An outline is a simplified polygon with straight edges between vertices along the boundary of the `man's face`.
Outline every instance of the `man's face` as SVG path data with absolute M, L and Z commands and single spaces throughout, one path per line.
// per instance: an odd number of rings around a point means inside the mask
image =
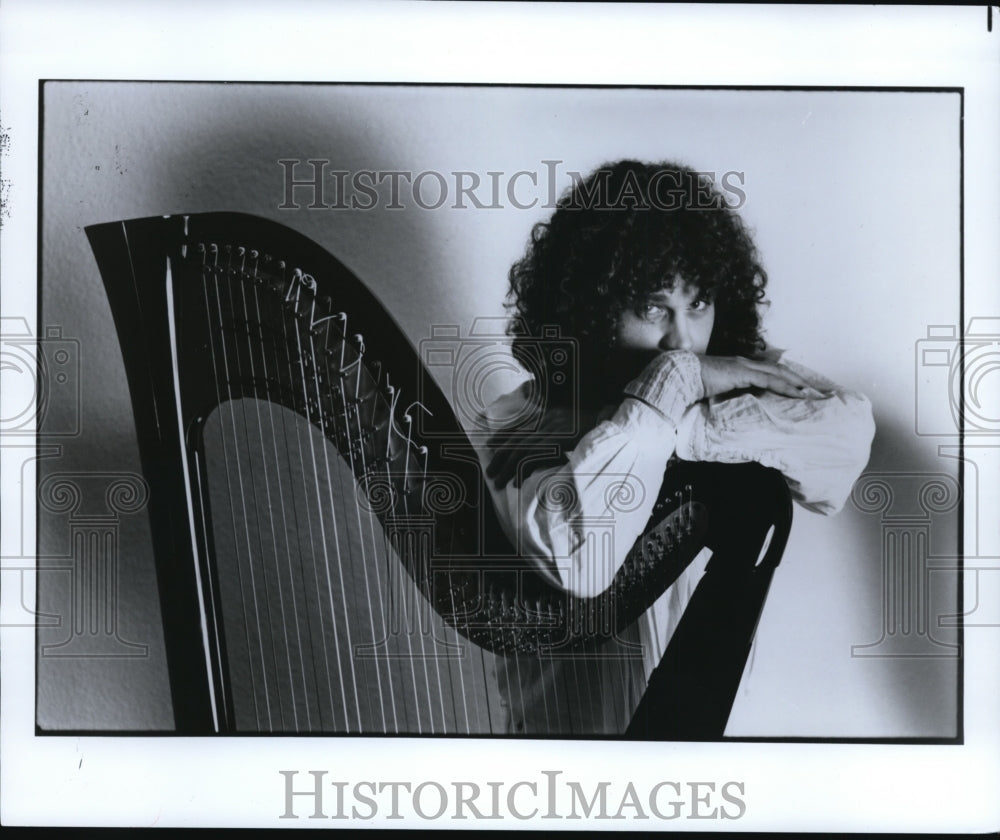
M 620 316 L 617 331 L 618 349 L 628 354 L 661 352 L 684 349 L 699 354 L 706 354 L 712 333 L 715 317 L 714 303 L 706 299 L 699 290 L 692 286 L 686 286 L 678 276 L 672 285 L 654 293 L 638 306 L 626 309 Z

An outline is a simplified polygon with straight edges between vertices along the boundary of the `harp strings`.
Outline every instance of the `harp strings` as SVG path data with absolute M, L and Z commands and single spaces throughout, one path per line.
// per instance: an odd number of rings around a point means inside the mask
M 298 673 L 293 673 L 293 655 L 287 656 L 289 684 L 292 688 L 292 706 L 294 727 L 297 731 L 302 728 L 299 715 L 299 705 L 303 708 L 306 731 L 313 729 L 311 708 L 307 700 L 308 696 L 306 658 L 303 650 L 302 627 L 299 615 L 298 600 L 295 596 L 294 577 L 292 566 L 292 542 L 289 538 L 289 510 L 292 516 L 293 534 L 299 532 L 297 507 L 291 503 L 291 497 L 286 501 L 281 468 L 273 470 L 277 493 L 285 562 L 285 568 L 278 571 L 277 566 L 281 552 L 276 539 L 274 545 L 279 601 L 286 648 L 289 651 L 288 626 L 284 592 L 281 587 L 282 577 L 287 574 L 289 602 L 295 638 L 294 651 L 298 656 Z M 275 341 L 266 341 L 260 301 L 260 287 L 257 261 L 260 255 L 255 251 L 251 251 L 252 266 L 250 287 L 253 293 L 255 322 L 258 326 L 258 339 L 261 350 L 261 366 L 265 382 L 275 381 L 279 363 Z M 275 464 L 281 464 L 278 443 L 279 436 L 275 423 L 274 412 L 269 410 L 271 429 L 270 441 Z M 278 412 L 282 425 L 280 437 L 284 444 L 285 456 L 290 462 L 289 435 L 283 412 Z M 240 272 L 245 271 L 247 255 L 245 249 L 240 249 Z M 298 556 L 300 575 L 302 569 L 301 544 L 297 538 L 294 542 Z M 307 643 L 312 647 L 311 626 L 306 623 Z M 297 681 L 301 687 L 301 699 L 296 699 L 294 687 Z M 301 462 L 301 445 L 296 431 L 296 444 Z M 268 508 L 273 512 L 273 500 L 268 496 Z M 265 349 L 269 343 L 272 349 L 271 360 Z M 313 680 L 316 681 L 315 664 L 313 659 Z M 265 486 L 270 486 L 265 472 Z
M 426 691 L 427 708 L 430 713 L 430 732 L 434 732 L 433 710 L 427 668 L 427 660 L 423 650 L 423 628 L 417 626 L 417 633 L 420 645 L 420 654 L 416 652 L 411 634 L 403 631 L 402 635 L 406 644 L 406 660 L 409 664 L 411 683 L 414 698 L 420 698 L 422 692 Z M 419 557 L 418 535 L 409 533 L 405 522 L 410 513 L 409 496 L 406 478 L 407 449 L 403 449 L 404 474 L 400 495 L 390 490 L 390 516 L 402 515 L 404 524 L 399 546 L 402 553 L 410 551 Z M 391 393 L 392 399 L 387 420 L 386 466 L 390 488 L 397 484 L 398 476 L 392 476 L 392 457 L 393 435 L 402 438 L 401 431 L 395 422 L 395 418 L 401 393 L 394 386 Z M 411 604 L 401 587 L 390 589 L 391 607 L 399 611 L 403 629 L 413 627 L 414 618 L 411 614 Z M 417 733 L 424 734 L 424 723 L 418 713 L 417 722 Z M 396 579 L 402 583 L 401 577 L 390 576 L 390 580 Z M 396 511 L 401 500 L 402 511 Z M 416 616 L 419 621 L 420 612 L 418 607 Z M 437 705 L 442 708 L 443 700 Z
M 389 518 L 423 513 L 421 506 L 410 505 L 418 485 L 423 495 L 426 485 L 427 450 L 414 445 L 411 438 L 412 418 L 409 407 L 403 417 L 404 431 L 395 424 L 397 391 L 393 388 L 387 401 L 379 389 L 379 379 L 373 378 L 365 362 L 364 336 L 356 335 L 348 342 L 348 319 L 346 313 L 338 313 L 340 339 L 340 365 L 332 371 L 328 361 L 336 353 L 322 352 L 317 355 L 312 345 L 313 359 L 323 358 L 328 382 L 336 375 L 341 381 L 332 391 L 340 397 L 339 419 L 343 420 L 347 455 L 353 475 L 362 476 L 365 482 L 385 469 L 390 498 Z M 421 676 L 429 715 L 430 732 L 445 731 L 444 710 L 445 696 L 440 673 L 440 659 L 425 648 L 422 602 L 418 601 L 413 605 L 416 616 L 410 615 L 411 599 L 389 587 L 390 598 L 397 596 L 405 628 L 413 628 L 415 620 L 420 649 L 419 657 L 412 645 L 412 635 L 408 632 L 401 634 L 406 644 L 405 661 L 409 663 L 411 680 L 415 695 L 419 693 Z M 379 548 L 388 566 L 391 561 L 386 533 L 376 521 L 371 504 L 360 504 L 356 484 L 352 482 L 350 495 L 354 500 L 354 512 L 359 532 L 365 534 L 360 542 L 362 572 L 373 640 L 377 638 L 371 606 L 373 601 L 369 567 L 379 576 Z M 308 275 L 297 274 L 297 296 L 304 290 L 312 293 L 309 303 L 311 336 L 320 320 L 316 318 L 315 280 Z M 394 731 L 398 731 L 391 669 L 387 673 Z M 402 461 L 402 477 L 398 494 L 394 492 L 392 470 Z M 376 657 L 377 694 L 382 699 L 380 658 Z M 384 429 L 386 446 L 381 455 L 375 445 Z M 423 731 L 423 722 L 419 714 L 416 721 L 418 734 Z M 414 466 L 421 472 L 418 480 L 409 473 Z M 441 727 L 435 725 L 435 708 L 439 712 Z M 416 454 L 422 457 L 422 467 L 414 463 Z M 433 685 L 428 661 L 433 664 L 434 680 Z M 380 375 L 382 366 L 372 363 Z M 385 416 L 378 416 L 380 406 Z M 386 626 L 383 615 L 382 634 Z M 388 727 L 383 717 L 383 730 Z M 401 575 L 395 578 L 403 584 Z
M 364 444 L 358 448 L 361 472 L 368 480 L 366 491 L 378 498 L 379 489 L 384 492 L 388 501 L 388 517 L 396 517 L 401 496 L 404 518 L 408 512 L 408 490 L 405 473 L 411 457 L 409 441 L 403 446 L 394 419 L 400 393 L 387 382 L 384 396 L 377 391 L 378 383 L 373 381 L 374 395 L 369 401 L 361 395 L 363 377 L 370 379 L 361 363 L 365 350 L 363 335 L 355 335 L 353 343 L 358 355 L 354 383 L 354 392 L 348 409 L 346 389 L 344 395 L 346 416 L 349 424 L 353 414 L 359 440 L 364 442 L 368 431 L 373 442 L 377 442 L 379 432 L 385 431 L 385 449 L 380 452 L 372 446 L 373 461 L 369 463 Z M 404 592 L 402 575 L 393 571 L 390 545 L 385 532 L 375 521 L 372 505 L 367 505 L 367 520 L 372 546 L 380 546 L 386 572 L 389 617 L 383 616 L 383 638 L 375 641 L 388 647 L 390 641 L 389 634 L 398 628 L 394 619 L 398 609 L 401 613 L 401 637 L 407 646 L 403 658 L 409 669 L 410 686 L 416 699 L 420 694 L 420 677 L 424 675 L 426 668 L 418 675 L 418 664 L 425 665 L 425 660 L 416 656 L 411 635 L 405 629 L 412 626 L 409 599 Z M 400 459 L 404 464 L 404 476 L 401 486 L 393 473 Z M 347 315 L 339 313 L 343 335 L 347 335 Z M 417 734 L 423 733 L 423 721 L 418 711 L 416 722 Z M 381 488 L 376 487 L 374 478 L 384 472 L 385 481 Z M 367 430 L 362 420 L 362 409 L 370 410 Z M 389 651 L 376 649 L 372 651 L 376 657 Z M 386 414 L 380 418 L 376 410 L 380 405 Z M 377 561 L 374 565 L 376 572 L 384 565 Z M 431 710 L 431 697 L 427 696 L 427 707 Z M 408 724 L 410 710 L 404 705 Z
M 340 584 L 338 592 L 340 603 L 335 603 L 327 544 L 326 519 L 322 512 L 319 468 L 317 464 L 316 446 L 311 435 L 309 443 L 315 491 L 314 497 L 319 510 L 320 541 L 323 546 L 323 560 L 340 682 L 341 703 L 346 715 L 351 707 L 348 700 L 341 654 L 346 643 L 346 658 L 350 676 L 350 693 L 358 732 L 362 729 L 360 704 L 349 621 L 344 623 L 345 642 L 341 642 L 336 617 L 339 607 L 341 615 L 347 615 L 346 594 L 343 577 L 343 563 L 337 518 L 337 506 L 332 493 L 332 476 L 325 449 L 320 454 L 325 470 L 324 485 L 327 489 L 328 507 L 336 556 L 336 570 Z M 307 420 L 318 426 L 325 438 L 333 431 L 329 426 L 329 415 L 324 416 L 320 381 L 311 336 L 307 336 L 308 346 L 304 342 L 298 319 L 301 315 L 299 295 L 301 287 L 301 273 L 295 273 L 285 299 L 296 316 L 295 337 L 299 380 Z M 344 724 L 347 731 L 352 731 L 351 720 L 347 719 Z
M 319 608 L 306 615 L 306 624 L 314 684 L 318 692 L 321 679 L 317 658 L 321 664 L 326 684 L 330 726 L 337 728 L 335 712 L 337 707 L 330 670 L 331 655 L 328 649 L 323 609 Z M 297 460 L 288 459 L 290 464 L 297 464 L 302 491 L 301 497 L 307 500 L 303 505 L 293 505 L 296 536 L 301 533 L 297 514 L 301 506 L 305 518 L 307 542 L 310 551 L 320 541 L 314 530 L 312 504 L 308 502 L 310 495 L 300 424 L 292 422 Z M 295 361 L 287 349 L 292 346 L 286 318 L 279 318 L 280 341 L 274 340 L 275 353 L 279 356 L 279 348 L 284 351 L 284 368 L 290 384 L 296 381 Z M 304 568 L 306 559 L 302 554 L 301 538 L 296 538 L 295 542 L 298 548 L 300 577 L 303 594 L 309 585 Z M 322 590 L 317 565 L 312 563 L 312 590 L 318 597 Z M 288 455 L 288 441 L 287 422 L 282 411 L 282 430 L 285 440 L 285 448 Z M 318 710 L 318 729 L 324 729 L 328 725 L 323 716 L 323 705 Z M 314 635 L 311 615 L 315 615 L 319 625 L 319 632 Z M 317 636 L 322 655 L 315 656 Z M 259 277 L 257 265 L 253 270 L 255 279 Z M 303 692 L 307 691 L 305 679 L 303 681 Z M 311 706 L 306 695 L 306 709 Z M 318 510 L 318 516 L 322 518 L 322 510 Z M 323 543 L 323 552 L 327 551 Z
M 263 515 L 272 516 L 271 510 L 261 511 L 258 496 L 257 478 L 251 461 L 247 464 L 245 481 L 242 460 L 238 451 L 234 458 L 236 466 L 246 542 L 245 546 L 261 661 L 264 702 L 268 730 L 273 732 L 275 715 L 282 721 L 281 693 L 277 693 L 276 709 L 272 710 L 267 667 L 265 666 L 264 637 L 269 639 L 268 651 L 271 659 L 271 674 L 276 674 L 278 658 L 273 633 L 264 633 L 261 629 L 262 613 L 264 628 L 272 628 L 269 599 L 258 597 L 257 576 L 264 577 L 263 563 L 266 555 L 260 526 L 253 528 L 251 537 L 251 522 L 260 523 Z M 253 352 L 243 353 L 251 347 L 249 319 L 237 310 L 236 290 L 242 293 L 243 284 L 230 282 L 226 285 L 229 313 L 233 327 L 233 340 L 236 345 L 233 355 L 233 369 L 227 370 L 238 382 L 254 380 Z M 234 430 L 234 443 L 236 426 L 235 411 L 238 402 L 241 414 L 242 429 L 250 431 L 246 400 L 233 400 L 231 393 L 228 402 L 233 415 L 231 424 Z M 258 407 L 255 402 L 259 438 L 263 438 Z M 246 488 L 248 484 L 252 512 L 248 507 Z M 216 263 L 218 251 L 215 247 Z M 245 341 L 245 347 L 238 346 Z
M 262 457 L 260 462 L 264 481 L 258 482 L 251 457 L 249 473 L 253 502 L 254 522 L 267 522 L 267 529 L 256 527 L 257 545 L 263 576 L 267 581 L 267 553 L 263 530 L 270 534 L 272 575 L 277 591 L 280 633 L 284 642 L 284 657 L 288 669 L 290 686 L 294 686 L 295 680 L 291 672 L 292 655 L 290 649 L 279 560 L 280 556 L 276 533 L 278 524 L 274 518 L 275 508 L 271 495 L 272 480 L 268 474 L 268 458 Z M 247 377 L 252 385 L 260 381 L 267 383 L 266 355 L 259 352 L 260 359 L 255 362 L 255 349 L 263 349 L 262 326 L 259 317 L 252 318 L 247 297 L 247 285 L 245 271 L 246 250 L 238 247 L 235 252 L 240 264 L 233 267 L 240 282 L 229 282 L 229 293 L 234 329 L 234 337 L 245 343 L 247 369 L 242 369 L 241 353 L 236 354 L 241 378 Z M 281 668 L 269 598 L 264 598 L 265 620 L 269 633 L 272 664 L 277 675 Z M 258 435 L 262 448 L 270 442 L 273 449 L 276 445 L 272 415 L 270 435 L 265 435 L 260 400 L 252 400 Z M 277 690 L 278 717 L 282 727 L 286 719 L 284 693 Z M 298 730 L 298 713 L 293 690 L 289 703 L 294 726 Z M 246 414 L 248 400 L 240 400 L 245 428 L 250 429 Z M 282 500 L 278 507 L 284 532 L 286 523 Z M 279 470 L 274 469 L 276 483 L 281 498 Z M 274 727 L 269 713 L 268 720 L 269 729 L 273 731 Z M 262 504 L 259 484 L 263 486 L 264 499 Z M 236 330 L 236 324 L 244 324 L 245 330 Z
M 207 328 L 216 394 L 220 406 L 229 405 L 229 420 L 233 430 L 232 442 L 237 440 L 235 429 L 235 404 L 230 386 L 231 378 L 229 356 L 225 342 L 225 328 L 223 320 L 222 292 L 216 272 L 204 271 L 205 310 L 208 321 Z M 231 452 L 220 422 L 220 442 L 227 487 L 232 490 L 227 494 L 231 525 L 235 537 L 234 546 L 239 589 L 241 593 L 246 592 L 238 533 L 239 529 L 236 511 L 236 496 L 242 501 L 243 497 L 241 476 L 237 473 L 240 493 L 233 491 L 233 470 L 241 470 L 235 451 Z M 259 627 L 259 619 L 255 614 L 252 623 L 247 611 L 246 598 L 240 598 L 240 605 L 243 612 L 244 640 L 248 651 L 252 648 L 251 627 Z M 257 677 L 255 669 L 250 669 L 251 692 L 255 719 L 260 723 L 260 710 L 258 704 Z M 209 255 L 203 245 L 198 247 L 204 266 L 217 265 L 218 254 L 216 249 Z M 251 590 L 253 597 L 252 602 L 256 608 L 255 591 Z M 215 302 L 214 319 L 212 304 L 213 297 Z M 264 680 L 266 701 L 266 674 Z M 263 649 L 259 657 L 263 662 Z
M 367 362 L 363 337 L 348 338 L 347 315 L 330 311 L 330 301 L 318 299 L 315 279 L 280 262 L 263 268 L 257 251 L 200 245 L 208 348 L 218 408 L 218 438 L 231 527 L 246 673 L 255 726 L 265 731 L 314 730 L 438 733 L 483 730 L 470 718 L 466 672 L 449 639 L 440 640 L 425 614 L 430 608 L 406 586 L 387 531 L 376 519 L 372 483 L 377 476 L 391 496 L 382 520 L 399 525 L 398 547 L 420 574 L 430 574 L 431 545 L 408 527 L 428 516 L 428 452 L 413 440 L 413 411 L 423 409 L 417 402 L 399 411 L 400 391 L 390 384 L 377 362 Z M 279 410 L 277 422 L 271 400 L 293 407 L 340 450 L 351 476 L 332 466 L 330 448 Z M 486 692 L 486 653 L 479 649 L 471 660 L 470 679 Z M 311 582 L 299 534 L 303 524 L 313 557 Z M 273 289 L 278 289 L 284 309 L 274 318 Z M 306 590 L 311 584 L 319 609 L 310 610 Z M 325 702 L 308 697 L 325 683 Z M 282 477 L 282 460 L 296 476 Z M 492 732 L 492 718 L 487 707 L 486 729 Z
M 249 686 L 256 728 L 268 731 L 276 729 L 271 710 L 271 690 L 276 689 L 279 717 L 276 728 L 285 729 L 286 723 L 282 714 L 280 686 L 269 685 L 267 660 L 264 649 L 264 636 L 270 637 L 270 674 L 277 674 L 277 658 L 272 621 L 262 622 L 260 603 L 267 589 L 258 585 L 256 567 L 263 573 L 265 554 L 260 536 L 261 530 L 274 531 L 274 505 L 267 506 L 266 519 L 262 517 L 255 496 L 258 555 L 254 558 L 243 473 L 245 458 L 249 474 L 253 471 L 252 451 L 245 452 L 242 458 L 239 449 L 241 440 L 246 450 L 252 450 L 253 444 L 246 436 L 250 429 L 246 414 L 246 400 L 242 399 L 248 384 L 253 385 L 253 363 L 255 343 L 251 335 L 253 328 L 245 308 L 242 318 L 236 307 L 235 288 L 245 302 L 245 277 L 230 264 L 219 265 L 218 249 L 212 245 L 206 251 L 201 248 L 208 271 L 204 272 L 206 287 L 206 310 L 209 314 L 209 342 L 213 349 L 213 363 L 221 357 L 221 369 L 215 364 L 215 378 L 220 416 L 219 431 L 231 526 L 233 530 L 236 573 L 239 580 L 240 608 L 242 612 Z M 334 701 L 334 690 L 329 671 L 330 656 L 323 656 L 327 675 L 328 707 L 348 709 L 343 693 L 339 704 Z M 296 643 L 301 683 L 305 684 L 305 656 L 301 647 L 301 635 L 297 624 Z M 292 679 L 292 723 L 297 729 L 296 693 Z M 293 657 L 286 633 L 284 653 L 290 668 Z M 318 612 L 324 648 L 326 643 L 323 612 Z M 237 402 L 243 422 L 243 438 L 237 428 Z M 265 445 L 264 425 L 257 423 L 261 448 Z M 312 543 L 325 554 L 328 550 L 326 541 L 319 540 Z M 338 657 L 339 687 L 344 685 L 342 666 Z M 292 359 L 286 357 L 289 374 L 294 374 Z M 277 448 L 272 425 L 271 449 Z M 301 438 L 297 438 L 299 457 L 302 462 Z M 300 473 L 304 484 L 308 471 L 303 469 Z M 304 487 L 302 497 L 309 498 L 308 487 Z M 258 279 L 255 264 L 252 272 L 254 280 Z M 229 651 L 231 665 L 236 653 Z M 264 458 L 262 470 L 268 470 Z M 253 607 L 248 613 L 248 599 Z
M 289 685 L 294 686 L 296 677 L 292 672 L 293 656 L 289 655 L 290 649 L 284 590 L 282 586 L 282 571 L 279 567 L 280 552 L 276 533 L 279 525 L 274 519 L 276 508 L 280 518 L 280 530 L 287 537 L 287 524 L 284 495 L 279 469 L 273 469 L 273 481 L 268 472 L 268 459 L 264 456 L 261 460 L 263 475 L 264 507 L 267 513 L 274 570 L 273 578 L 277 588 L 278 603 Z M 258 374 L 267 383 L 269 376 L 266 353 L 262 352 L 255 366 L 253 348 L 255 340 L 262 351 L 264 346 L 261 321 L 259 315 L 259 299 L 253 284 L 255 317 L 251 317 L 247 293 L 247 283 L 238 283 L 242 307 L 243 320 L 247 325 L 246 337 L 251 381 L 257 381 Z M 268 441 L 275 450 L 277 443 L 273 415 L 270 411 L 266 411 L 270 421 L 270 434 L 265 435 L 261 412 L 261 402 L 254 400 L 254 408 L 260 441 L 264 446 Z M 299 728 L 297 702 L 293 691 L 290 704 L 295 729 Z M 242 247 L 236 251 L 240 262 L 237 269 L 242 277 L 245 270 L 246 251 Z M 258 522 L 261 517 L 256 486 L 254 486 L 255 512 Z M 282 703 L 282 694 L 278 692 L 280 719 L 285 721 L 285 713 Z M 279 658 L 274 646 L 274 634 L 271 638 L 276 669 L 280 667 Z M 297 640 L 300 665 L 302 661 L 301 643 Z M 272 497 L 271 486 L 276 486 L 277 501 Z M 261 559 L 265 556 L 264 546 L 261 545 Z M 286 544 L 285 557 L 290 553 Z M 245 412 L 246 401 L 241 401 Z M 255 474 L 251 471 L 252 480 Z
M 356 386 L 350 404 L 343 384 L 350 375 L 345 373 L 344 356 L 347 350 L 346 341 L 342 339 L 339 350 L 341 362 L 338 370 L 331 370 L 328 359 L 337 350 L 325 345 L 317 355 L 313 337 L 321 319 L 316 319 L 315 306 L 313 301 L 310 314 L 310 349 L 313 359 L 322 358 L 327 382 L 339 381 L 333 392 L 340 392 L 340 403 L 348 445 L 347 450 L 351 459 L 352 474 L 355 468 L 350 431 L 349 404 L 358 405 L 360 401 L 360 381 L 362 348 L 357 361 Z M 365 539 L 370 539 L 372 560 L 377 560 L 377 539 L 374 529 L 370 528 L 369 536 L 361 541 L 362 556 L 361 565 L 364 581 L 364 601 L 372 636 L 378 626 L 374 612 L 375 597 L 382 591 L 378 561 L 370 563 L 365 551 Z M 395 690 L 391 669 L 381 667 L 383 663 L 375 659 L 376 696 L 379 703 L 379 715 L 383 731 L 398 731 L 398 721 L 395 709 Z M 359 532 L 363 532 L 361 507 L 358 502 L 358 495 L 354 486 L 348 490 L 344 488 L 343 476 L 338 474 L 342 498 L 353 496 Z M 313 279 L 306 274 L 298 278 L 313 290 L 315 286 Z M 346 336 L 346 314 L 340 313 L 337 317 L 342 323 L 341 336 Z M 392 726 L 385 713 L 385 694 L 387 690 Z M 373 569 L 376 578 L 374 593 L 369 576 L 369 564 Z M 362 441 L 364 437 L 359 414 L 357 440 Z M 367 474 L 368 467 L 363 465 L 363 474 Z M 327 342 L 331 333 L 327 330 Z M 383 684 L 383 670 L 386 678 Z M 328 459 L 329 451 L 325 450 Z

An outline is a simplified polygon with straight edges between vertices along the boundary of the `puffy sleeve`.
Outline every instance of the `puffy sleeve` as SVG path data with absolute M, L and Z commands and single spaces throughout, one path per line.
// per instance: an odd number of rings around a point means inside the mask
M 499 484 L 487 480 L 502 525 L 521 557 L 531 559 L 552 582 L 581 597 L 591 597 L 606 589 L 650 519 L 668 461 L 673 454 L 688 461 L 755 462 L 781 470 L 800 505 L 828 515 L 840 509 L 868 460 L 874 428 L 869 400 L 797 365 L 782 361 L 817 389 L 817 398 L 788 398 L 766 391 L 705 400 L 697 356 L 687 351 L 671 351 L 658 356 L 625 388 L 623 402 L 604 413 L 565 456 L 553 459 L 559 430 L 551 425 L 537 435 L 498 435 L 478 453 L 484 469 L 508 446 L 518 457 L 517 477 Z M 507 396 L 494 405 L 496 417 L 517 416 Z M 501 433 L 503 426 L 492 424 L 488 410 L 482 422 Z
M 685 460 L 728 462 L 754 461 L 781 471 L 789 484 L 794 499 L 807 509 L 830 515 L 842 509 L 854 483 L 867 464 L 875 428 L 870 403 L 863 395 L 843 388 L 800 365 L 782 359 L 781 363 L 802 377 L 823 394 L 815 398 L 793 399 L 765 391 L 697 402 L 688 408 L 677 428 L 677 456 Z
M 623 402 L 600 419 L 557 465 L 530 470 L 532 458 L 546 455 L 546 445 L 541 443 L 535 456 L 531 451 L 532 435 L 525 435 L 517 444 L 522 456 L 519 477 L 500 486 L 488 481 L 501 522 L 520 555 L 534 560 L 544 575 L 579 597 L 591 597 L 606 589 L 650 518 L 668 460 L 675 450 L 676 428 L 687 408 L 703 395 L 698 358 L 684 350 L 659 355 L 625 390 Z M 501 448 L 490 444 L 479 452 L 484 469 Z M 510 404 L 498 406 L 497 415 L 510 417 L 512 413 Z M 535 440 L 552 440 L 539 434 Z

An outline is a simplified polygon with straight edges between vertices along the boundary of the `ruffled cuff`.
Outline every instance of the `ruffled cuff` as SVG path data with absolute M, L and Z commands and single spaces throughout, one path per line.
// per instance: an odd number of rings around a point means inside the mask
M 661 354 L 648 365 L 639 376 L 632 380 L 624 389 L 625 394 L 646 403 L 655 409 L 676 428 L 687 408 L 705 396 L 698 357 L 692 351 L 678 350 Z

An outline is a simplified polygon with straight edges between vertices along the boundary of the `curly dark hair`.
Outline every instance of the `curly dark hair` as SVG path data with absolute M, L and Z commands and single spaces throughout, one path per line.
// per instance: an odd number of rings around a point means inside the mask
M 544 327 L 558 327 L 562 335 L 578 340 L 584 399 L 606 399 L 601 386 L 620 379 L 613 369 L 618 321 L 625 308 L 638 306 L 678 277 L 715 303 L 715 322 L 708 350 L 709 354 L 753 356 L 764 349 L 759 312 L 767 279 L 755 246 L 741 218 L 727 204 L 710 177 L 673 162 L 650 163 L 626 160 L 601 166 L 563 195 L 550 219 L 534 226 L 526 254 L 510 268 L 507 306 L 512 316 L 507 331 L 513 338 L 513 354 L 527 368 Z

